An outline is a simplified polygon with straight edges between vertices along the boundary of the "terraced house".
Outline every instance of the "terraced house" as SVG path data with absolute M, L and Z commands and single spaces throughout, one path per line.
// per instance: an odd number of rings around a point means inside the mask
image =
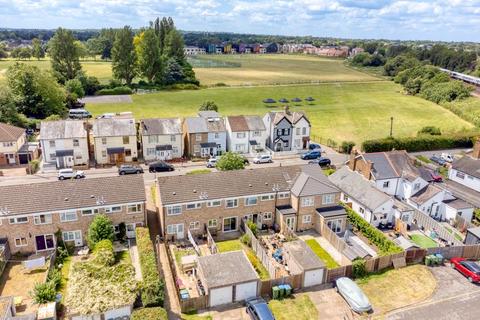
M 208 158 L 208 157 L 220 155 L 227 150 L 227 134 L 224 120 L 216 111 L 202 111 L 198 113 L 199 117 L 187 117 L 184 122 L 183 129 L 185 145 L 185 156 Z
M 346 226 L 346 215 L 344 210 L 338 206 L 340 192 L 327 178 L 317 166 L 308 165 L 306 166 L 291 166 L 210 173 L 201 175 L 160 177 L 157 184 L 159 195 L 159 212 L 162 228 L 161 233 L 169 239 L 182 239 L 187 237 L 188 231 L 193 235 L 204 235 L 208 229 L 213 235 L 238 231 L 243 218 L 251 220 L 261 229 L 272 227 L 279 229 L 288 228 L 295 231 L 319 228 L 322 222 L 337 232 L 343 232 Z
M 23 164 L 25 164 L 29 161 L 37 157 L 38 155 L 35 148 L 35 153 L 30 152 L 28 148 L 28 143 L 26 137 L 25 129 L 4 123 L 0 123 L 0 166 Z
M 144 119 L 140 121 L 140 134 L 142 138 L 143 152 L 143 157 L 145 161 L 165 160 L 169 160 L 183 157 L 183 151 L 182 124 L 180 118 L 165 118 L 163 119 L 156 118 L 152 119 Z
M 32 253 L 55 249 L 57 241 L 55 236 L 58 231 L 65 242 L 69 242 L 78 247 L 86 245 L 86 238 L 88 227 L 96 214 L 104 213 L 110 218 L 115 226 L 116 233 L 120 231 L 121 226 L 125 224 L 126 236 L 130 238 L 135 237 L 135 227 L 145 224 L 145 203 L 146 199 L 143 178 L 140 174 L 130 176 L 123 176 L 77 180 L 60 181 L 0 187 L 0 238 L 7 238 L 12 253 Z

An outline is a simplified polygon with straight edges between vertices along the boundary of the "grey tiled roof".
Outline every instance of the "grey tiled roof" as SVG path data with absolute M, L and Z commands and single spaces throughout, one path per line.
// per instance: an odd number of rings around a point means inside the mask
M 121 204 L 131 202 L 141 202 L 146 200 L 145 189 L 142 175 L 133 175 L 129 176 L 121 176 L 75 180 L 71 180 L 4 186 L 0 187 L 0 209 L 5 209 L 12 215 L 57 211 L 99 206 L 96 199 L 103 199 L 105 205 Z
M 477 178 L 480 178 L 480 159 L 475 159 L 469 156 L 465 156 L 460 159 L 453 162 L 452 168 Z
M 376 209 L 391 199 L 391 197 L 375 188 L 372 184 L 361 175 L 359 173 L 351 171 L 346 165 L 328 177 L 332 183 L 333 183 L 346 194 L 367 208 L 371 211 Z
M 185 119 L 187 130 L 189 134 L 196 133 L 219 132 L 226 132 L 225 125 L 222 119 L 220 120 L 209 121 L 208 119 L 200 117 L 190 117 Z
M 85 130 L 84 121 L 78 120 L 60 120 L 58 121 L 42 121 L 40 128 L 40 139 L 43 140 L 67 139 L 78 138 L 87 138 L 87 131 Z
M 309 122 L 309 120 L 303 111 L 297 111 L 291 112 L 291 111 L 287 113 L 284 111 L 279 111 L 277 112 L 270 112 L 269 115 L 272 121 L 275 125 L 279 123 L 283 118 L 286 118 L 290 123 L 295 124 L 304 117 L 307 122 Z
M 149 135 L 165 135 L 182 134 L 182 124 L 180 118 L 152 118 L 150 119 L 145 119 L 141 120 L 142 135 L 148 136 Z
M 21 135 L 25 134 L 25 129 L 11 125 L 4 123 L 0 123 L 0 142 L 10 142 L 15 141 L 19 139 Z
M 301 240 L 297 240 L 293 241 L 284 243 L 284 248 L 293 258 L 302 269 L 306 271 L 311 270 L 317 269 L 326 267 L 325 265 L 317 256 L 305 242 Z
M 231 252 L 221 253 L 212 255 L 199 257 L 198 260 L 199 267 L 202 273 L 206 283 L 205 284 L 209 289 L 240 283 L 258 280 L 259 279 L 258 275 L 250 263 L 244 252 L 245 251 L 233 251 Z
M 457 210 L 464 209 L 474 208 L 474 205 L 471 204 L 463 200 L 459 199 L 456 199 L 452 200 L 444 200 L 443 202 L 450 207 L 457 209 Z
M 436 195 L 441 192 L 442 192 L 442 189 L 432 184 L 428 184 L 428 185 L 419 191 L 414 195 L 410 197 L 411 198 L 409 199 L 417 204 L 422 204 L 429 200 Z
M 206 195 L 208 199 L 216 199 L 261 194 L 274 193 L 273 188 L 278 187 L 280 191 L 289 191 L 296 178 L 301 171 L 301 166 L 282 166 L 257 169 L 236 170 L 232 171 L 215 172 L 199 175 L 167 176 L 158 178 L 161 201 L 163 205 L 198 201 L 202 199 L 202 195 Z
M 292 194 L 296 196 L 309 196 L 323 194 L 327 194 L 336 193 L 340 191 L 333 183 L 329 181 L 328 177 L 324 175 L 321 169 L 318 165 L 307 165 L 302 168 L 302 172 L 296 180 L 291 190 Z
M 110 119 L 98 119 L 94 121 L 93 128 L 93 133 L 94 137 L 102 137 L 125 136 L 136 136 L 136 127 L 134 119 L 117 119 L 114 118 Z
M 399 150 L 397 151 L 370 153 L 366 153 L 362 155 L 367 161 L 371 161 L 373 165 L 372 173 L 377 180 L 403 177 L 411 181 L 420 176 L 421 177 L 428 181 L 432 178 L 425 168 L 415 166 L 414 161 L 405 150 Z

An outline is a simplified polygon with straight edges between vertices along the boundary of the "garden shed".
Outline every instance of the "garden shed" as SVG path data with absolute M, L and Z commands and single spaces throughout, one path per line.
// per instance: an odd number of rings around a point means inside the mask
M 230 251 L 232 252 L 221 253 L 208 256 L 203 256 L 198 258 L 198 276 L 204 286 L 209 299 L 208 303 L 210 307 L 241 301 L 258 295 L 259 289 L 259 278 L 257 273 L 249 261 L 244 251 Z
M 325 270 L 325 265 L 303 240 L 295 240 L 284 244 L 284 248 L 286 255 L 288 265 L 290 269 L 295 268 L 304 273 L 302 287 L 308 287 L 324 283 L 323 282 Z

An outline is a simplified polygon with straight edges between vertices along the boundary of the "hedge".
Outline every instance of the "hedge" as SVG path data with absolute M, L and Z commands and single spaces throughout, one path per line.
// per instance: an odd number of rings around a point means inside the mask
M 168 316 L 166 310 L 160 307 L 154 307 L 152 308 L 145 308 L 137 309 L 132 312 L 131 319 L 134 320 L 146 320 L 144 319 L 153 320 L 167 320 Z
M 457 148 L 472 148 L 474 140 L 480 133 L 476 132 L 457 134 L 437 136 L 423 135 L 416 137 L 392 138 L 387 138 L 371 140 L 367 140 L 362 143 L 362 150 L 365 152 L 378 152 L 396 150 L 404 150 L 411 152 Z
M 163 306 L 164 298 L 164 281 L 160 277 L 157 267 L 157 263 L 153 244 L 150 238 L 149 229 L 142 227 L 136 227 L 136 239 L 143 279 L 141 287 L 141 299 L 144 307 Z
M 133 93 L 132 89 L 128 87 L 124 86 L 119 86 L 121 87 L 116 87 L 111 89 L 107 89 L 109 88 L 99 90 L 94 94 L 96 95 L 129 95 Z
M 362 217 L 347 206 L 344 206 L 347 213 L 349 222 L 359 231 L 372 243 L 377 247 L 380 251 L 379 255 L 388 255 L 402 252 L 404 250 L 398 246 L 392 241 L 387 238 L 382 232 L 362 218 Z

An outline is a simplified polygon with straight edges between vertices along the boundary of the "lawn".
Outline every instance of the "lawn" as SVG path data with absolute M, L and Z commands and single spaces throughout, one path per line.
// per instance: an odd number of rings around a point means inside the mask
M 268 272 L 256 255 L 252 249 L 245 245 L 239 240 L 235 239 L 236 240 L 230 240 L 226 241 L 216 242 L 219 253 L 233 251 L 244 250 L 250 262 L 258 274 L 261 280 L 265 280 L 271 278 Z
M 305 241 L 306 243 L 313 251 L 326 265 L 328 269 L 331 269 L 339 267 L 339 265 L 330 255 L 326 250 L 322 248 L 318 242 L 314 239 L 310 239 Z
M 318 311 L 308 295 L 302 294 L 304 295 L 298 295 L 293 298 L 289 298 L 281 300 L 272 300 L 269 302 L 269 306 L 276 320 L 289 320 L 293 319 L 298 320 L 305 320 L 318 319 Z
M 364 72 L 361 72 L 345 66 L 343 59 L 336 59 L 316 56 L 271 54 L 269 55 L 210 55 L 198 56 L 194 58 L 193 65 L 207 65 L 211 62 L 231 62 L 241 66 L 237 67 L 220 68 L 216 67 L 212 68 L 194 68 L 197 77 L 203 85 L 213 85 L 218 83 L 222 83 L 228 85 L 248 85 L 298 83 L 303 83 L 313 81 L 317 82 L 348 81 L 379 81 L 380 79 Z
M 211 170 L 209 169 L 197 169 L 190 171 L 185 174 L 187 175 L 195 175 L 211 173 Z
M 422 248 L 431 248 L 438 247 L 438 245 L 435 241 L 428 237 L 424 235 L 416 234 L 414 234 L 410 236 L 412 242 L 413 242 Z
M 291 106 L 291 110 L 304 110 L 309 117 L 312 127 L 312 139 L 317 140 L 319 136 L 325 139 L 330 138 L 338 142 L 349 140 L 359 143 L 367 139 L 382 138 L 388 135 L 390 130 L 390 117 L 394 116 L 393 136 L 414 136 L 423 126 L 434 125 L 441 128 L 442 132 L 451 132 L 474 127 L 440 106 L 418 97 L 408 96 L 400 93 L 401 88 L 395 83 L 387 81 L 371 83 L 343 83 L 312 85 L 252 87 L 246 88 L 214 88 L 185 91 L 165 91 L 151 94 L 133 95 L 133 104 L 87 104 L 87 109 L 95 115 L 110 112 L 132 111 L 136 118 L 194 116 L 203 102 L 209 100 L 215 101 L 223 115 L 263 115 L 270 111 L 281 110 L 281 106 L 268 106 L 262 103 L 263 98 L 275 98 L 273 99 L 313 96 L 316 100 L 312 106 L 302 103 L 299 107 Z
M 420 302 L 430 297 L 433 293 L 436 287 L 436 281 L 434 277 L 425 265 L 414 265 L 399 269 L 392 269 L 384 272 L 373 274 L 361 279 L 357 280 L 357 282 L 369 299 L 376 314 L 383 314 L 392 310 Z

